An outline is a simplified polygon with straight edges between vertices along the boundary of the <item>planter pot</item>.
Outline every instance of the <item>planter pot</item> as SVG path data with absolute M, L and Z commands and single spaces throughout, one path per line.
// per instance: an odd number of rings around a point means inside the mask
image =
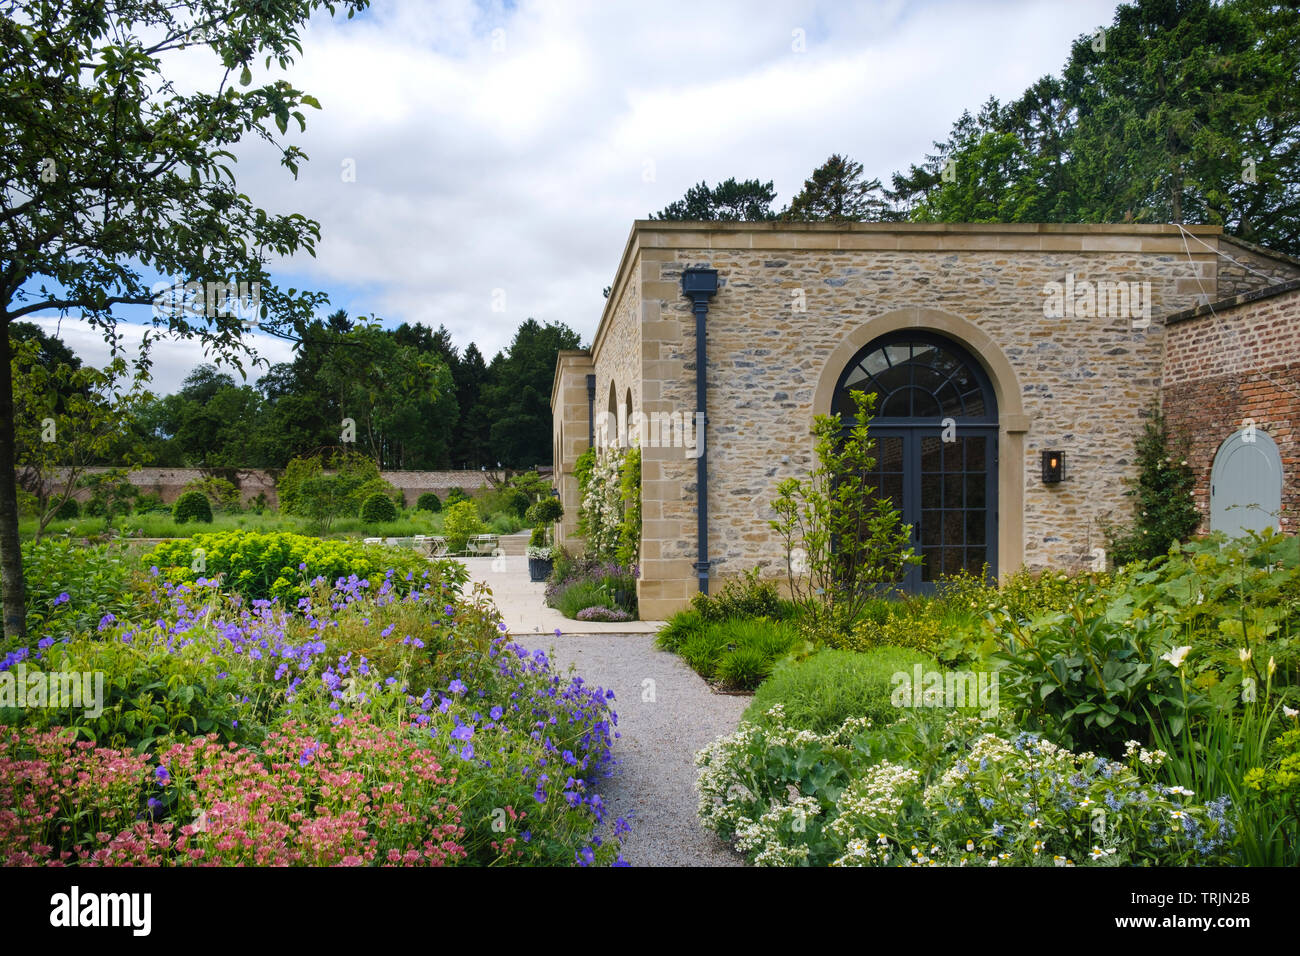
M 553 559 L 529 558 L 528 561 L 530 581 L 535 582 L 542 582 L 548 579 L 551 573 L 553 563 Z

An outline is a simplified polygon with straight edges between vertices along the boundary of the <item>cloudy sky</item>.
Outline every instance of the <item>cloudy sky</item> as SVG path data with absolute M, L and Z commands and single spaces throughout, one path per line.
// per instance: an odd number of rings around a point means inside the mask
M 242 150 L 236 172 L 241 189 L 270 211 L 305 213 L 323 226 L 316 256 L 285 260 L 272 270 L 282 284 L 324 290 L 335 308 L 379 317 L 387 326 L 405 321 L 447 326 L 460 348 L 475 340 L 489 360 L 524 318 L 565 322 L 590 340 L 632 221 L 675 201 L 694 183 L 735 177 L 773 180 L 782 206 L 829 154 L 846 153 L 879 178 L 919 160 L 965 108 L 976 109 L 989 95 L 1012 99 L 1039 76 L 1060 71 L 1072 39 L 1111 22 L 1115 0 L 870 2 L 791 0 L 482 3 L 469 0 L 375 0 L 370 10 L 351 20 L 320 15 L 309 23 L 291 81 L 320 100 L 322 111 L 309 110 L 307 133 L 290 136 L 311 157 L 296 181 L 261 143 Z M 162 343 L 155 347 L 155 392 L 171 392 L 203 354 L 193 343 Z M 67 316 L 59 332 L 85 359 L 102 363 L 108 353 L 96 335 Z M 212 86 L 202 50 L 175 64 L 183 85 Z M 273 363 L 290 357 L 289 344 L 259 336 L 260 352 Z M 36 320 L 52 331 L 59 319 L 50 315 Z

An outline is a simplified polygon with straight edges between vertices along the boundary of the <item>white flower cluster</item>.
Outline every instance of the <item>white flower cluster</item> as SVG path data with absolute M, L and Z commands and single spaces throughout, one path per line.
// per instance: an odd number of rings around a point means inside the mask
M 886 761 L 869 768 L 863 777 L 857 780 L 844 791 L 837 802 L 838 815 L 829 828 L 839 836 L 849 839 L 862 832 L 874 832 L 870 826 L 883 820 L 892 821 L 902 808 L 906 792 L 917 787 L 920 775 L 915 769 Z
M 612 552 L 617 544 L 622 514 L 620 471 L 626 452 L 623 448 L 609 448 L 597 454 L 581 505 L 588 534 L 586 540 L 589 549 L 597 554 L 604 555 Z

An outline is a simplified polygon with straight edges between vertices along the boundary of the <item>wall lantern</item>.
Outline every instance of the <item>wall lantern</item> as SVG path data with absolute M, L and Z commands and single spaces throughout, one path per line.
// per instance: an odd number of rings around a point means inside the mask
M 1062 482 L 1063 466 L 1063 457 L 1061 451 L 1045 450 L 1041 454 L 1042 482 L 1046 484 L 1053 484 Z

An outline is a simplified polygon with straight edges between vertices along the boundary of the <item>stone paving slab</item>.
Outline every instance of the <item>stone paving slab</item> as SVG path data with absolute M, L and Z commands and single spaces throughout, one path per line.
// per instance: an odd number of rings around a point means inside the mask
M 556 628 L 565 634 L 655 633 L 662 625 L 662 621 L 606 622 L 580 622 L 565 617 L 542 602 L 546 583 L 528 581 L 527 556 L 508 554 L 494 558 L 488 557 L 456 558 L 469 568 L 471 582 L 482 582 L 491 588 L 493 598 L 511 634 L 522 638 L 530 634 L 554 636 Z

